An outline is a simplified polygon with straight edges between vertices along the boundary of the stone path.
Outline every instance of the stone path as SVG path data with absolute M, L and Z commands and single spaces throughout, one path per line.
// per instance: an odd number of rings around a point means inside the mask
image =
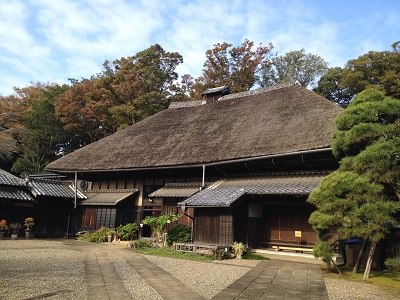
M 325 286 L 319 265 L 313 265 L 293 262 L 277 261 L 269 260 L 271 261 L 261 261 L 258 265 L 248 272 L 241 278 L 236 281 L 212 298 L 216 300 L 229 299 L 293 299 L 300 300 L 304 299 L 317 300 L 328 299 Z
M 83 299 L 95 300 L 118 299 L 160 300 L 201 299 L 294 299 L 298 300 L 309 299 L 328 299 L 325 285 L 319 265 L 294 261 L 272 260 L 248 263 L 244 261 L 234 261 L 214 263 L 206 262 L 202 264 L 185 260 L 168 260 L 169 264 L 174 263 L 173 269 L 159 261 L 159 267 L 156 261 L 131 251 L 124 243 L 99 244 L 67 239 L 59 240 L 38 240 L 0 241 L 0 275 L 7 284 L 0 289 L 0 298 L 5 300 L 64 299 L 68 300 Z M 230 276 L 240 269 L 237 276 Z
M 267 260 L 259 263 L 242 277 L 230 285 L 212 298 L 216 300 L 235 299 L 274 299 L 319 300 L 328 299 L 325 285 L 319 265 L 276 260 Z M 104 245 L 87 244 L 79 243 L 81 247 L 85 247 L 86 261 L 86 274 L 88 289 L 88 299 L 103 299 L 107 294 L 109 299 L 131 299 L 130 294 L 125 288 L 113 265 L 109 261 L 106 252 L 108 248 Z M 121 257 L 160 295 L 162 299 L 205 299 L 173 276 L 148 260 L 143 256 L 117 246 L 112 250 Z

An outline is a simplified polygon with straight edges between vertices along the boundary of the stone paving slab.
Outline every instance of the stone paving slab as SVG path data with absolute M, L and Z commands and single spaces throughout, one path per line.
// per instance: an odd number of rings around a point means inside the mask
M 306 299 L 310 300 L 315 299 L 328 299 L 325 284 L 319 266 L 293 262 L 277 261 L 270 260 L 268 261 L 262 261 L 254 268 L 248 272 L 241 278 L 236 281 L 216 295 L 212 299 L 216 300 L 229 299 L 292 299 L 301 300 Z
M 260 262 L 243 276 L 234 282 L 216 295 L 212 299 L 216 300 L 239 299 L 281 299 L 310 300 L 317 299 L 321 300 L 328 299 L 325 285 L 319 265 L 280 260 L 267 260 Z M 86 257 L 86 277 L 88 289 L 88 299 L 132 299 L 129 294 L 107 256 L 106 251 L 110 251 L 109 245 L 96 245 L 90 244 L 90 248 L 83 244 Z M 120 246 L 112 247 L 112 251 L 117 253 L 134 270 L 164 299 L 195 299 L 205 299 L 192 289 L 181 282 L 172 275 L 156 265 L 143 256 Z M 76 246 L 76 243 L 71 243 L 71 246 Z

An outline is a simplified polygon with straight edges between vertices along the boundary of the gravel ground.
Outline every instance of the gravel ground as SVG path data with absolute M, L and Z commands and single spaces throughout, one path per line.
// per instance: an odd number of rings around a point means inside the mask
M 123 281 L 124 286 L 128 290 L 131 295 L 133 299 L 142 300 L 162 300 L 161 296 L 139 276 L 139 274 L 129 266 L 125 260 L 118 256 L 118 254 L 111 252 L 106 253 L 114 265 L 119 276 Z
M 385 291 L 385 289 L 380 286 L 378 286 L 366 283 L 350 281 L 331 278 L 325 278 L 325 282 L 327 289 L 328 295 L 330 300 L 349 300 L 347 299 L 356 300 L 395 300 L 400 298 L 392 296 Z
M 191 261 L 190 264 L 181 259 L 168 258 L 155 256 L 145 256 L 149 260 L 166 271 L 172 274 L 184 284 L 192 289 L 200 295 L 207 299 L 211 299 L 215 295 L 223 289 L 244 275 L 248 271 L 258 263 L 258 261 L 240 260 L 221 261 L 209 262 L 203 262 Z
M 48 299 L 86 299 L 86 287 L 83 283 L 85 278 L 84 265 L 85 253 L 78 251 L 59 249 L 62 244 L 58 242 L 48 241 L 24 240 L 0 240 L 0 299 L 25 299 L 41 295 Z
M 87 291 L 85 280 L 85 251 L 72 250 L 64 245 L 62 241 L 40 240 L 0 240 L 0 299 L 9 300 L 18 299 L 86 299 Z M 239 260 L 208 262 L 187 261 L 179 259 L 151 256 L 145 256 L 149 260 L 173 275 L 183 283 L 194 290 L 200 295 L 207 299 L 211 298 L 224 288 L 242 276 L 259 262 L 255 261 Z M 372 284 L 329 278 L 324 278 L 330 300 L 355 299 L 368 299 L 393 300 L 397 298 L 388 294 L 383 288 Z M 135 270 L 132 270 L 125 260 L 112 251 L 114 247 L 104 247 L 110 261 L 114 266 L 124 285 L 134 299 L 152 299 L 157 300 L 161 299 L 157 292 L 142 279 Z

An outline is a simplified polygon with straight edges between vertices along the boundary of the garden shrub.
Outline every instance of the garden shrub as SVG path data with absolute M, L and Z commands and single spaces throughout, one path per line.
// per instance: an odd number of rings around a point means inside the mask
M 191 241 L 191 227 L 183 224 L 178 224 L 168 231 L 167 240 L 168 246 L 172 246 L 174 242 L 179 243 L 186 243 Z
M 145 239 L 140 239 L 132 242 L 132 246 L 134 249 L 138 249 L 149 248 L 153 247 L 153 242 L 151 240 Z
M 330 271 L 331 261 L 334 255 L 331 244 L 329 242 L 325 241 L 318 241 L 315 245 L 313 251 L 313 256 L 317 258 L 321 258 L 322 260 L 326 265 L 326 270 L 329 274 Z
M 387 258 L 384 263 L 386 267 L 387 267 L 389 271 L 396 272 L 400 272 L 400 257 L 395 257 L 393 258 Z
M 80 240 L 85 240 L 91 242 L 107 242 L 108 238 L 108 234 L 109 235 L 114 231 L 110 228 L 104 227 L 100 227 L 99 229 L 92 232 L 89 232 L 79 237 Z
M 138 229 L 138 227 L 136 223 L 126 223 L 128 224 L 118 226 L 117 229 L 118 235 L 120 239 L 125 241 L 130 240 L 132 240 Z

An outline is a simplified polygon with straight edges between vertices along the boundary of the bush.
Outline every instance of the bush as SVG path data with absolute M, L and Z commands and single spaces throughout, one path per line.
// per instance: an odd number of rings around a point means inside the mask
M 186 243 L 191 241 L 191 227 L 183 224 L 178 224 L 168 231 L 167 240 L 168 246 L 172 246 L 174 242 L 179 243 Z
M 395 257 L 393 258 L 387 258 L 384 263 L 386 267 L 387 267 L 389 271 L 396 272 L 400 272 L 400 257 Z
M 140 239 L 132 242 L 132 246 L 134 249 L 138 249 L 149 248 L 153 247 L 153 242 L 151 240 L 145 239 Z
M 97 230 L 92 232 L 89 232 L 79 237 L 80 240 L 85 240 L 91 242 L 107 242 L 108 238 L 108 234 L 109 236 L 111 234 L 113 230 L 111 228 L 101 227 Z
M 128 224 L 118 226 L 117 229 L 118 235 L 120 239 L 125 241 L 130 240 L 132 240 L 138 229 L 138 227 L 136 223 L 126 223 Z
M 326 266 L 326 270 L 329 274 L 330 271 L 331 261 L 334 255 L 331 244 L 330 244 L 326 241 L 318 241 L 315 245 L 313 251 L 313 256 L 317 258 L 321 258 L 324 263 L 325 261 Z

